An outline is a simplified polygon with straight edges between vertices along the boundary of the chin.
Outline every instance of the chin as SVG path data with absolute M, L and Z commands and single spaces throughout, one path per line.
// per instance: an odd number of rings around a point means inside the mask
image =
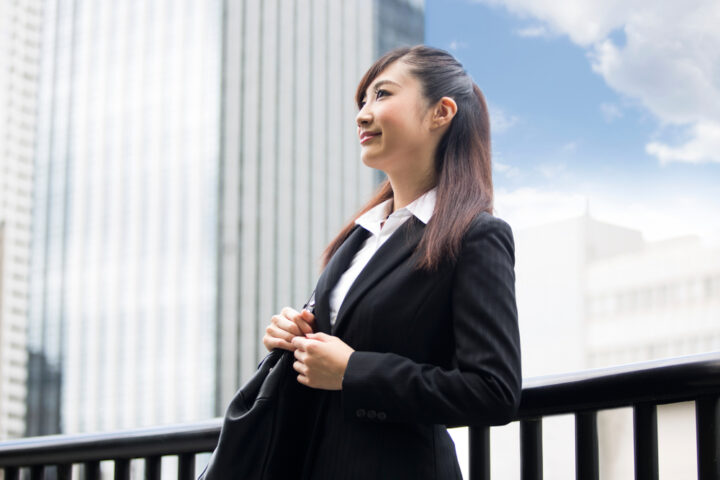
M 368 156 L 362 154 L 361 159 L 363 163 L 363 164 L 371 168 L 377 168 L 376 163 L 378 163 L 373 161 L 372 157 L 368 158 Z

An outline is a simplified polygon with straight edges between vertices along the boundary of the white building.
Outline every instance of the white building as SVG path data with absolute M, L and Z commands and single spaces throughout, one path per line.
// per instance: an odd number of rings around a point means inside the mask
M 588 327 L 586 337 L 588 365 L 592 367 L 720 350 L 720 248 L 705 246 L 697 237 L 683 237 L 665 241 L 646 244 L 642 250 L 633 253 L 620 255 L 591 265 L 587 273 L 586 304 Z
M 682 237 L 661 242 L 648 243 L 639 251 L 618 255 L 590 265 L 587 271 L 586 302 L 586 332 L 585 337 L 587 366 L 596 367 L 720 350 L 720 248 L 703 245 L 697 237 Z M 658 423 L 660 479 L 695 478 L 696 464 L 694 403 L 690 402 L 658 407 Z M 627 478 L 633 472 L 632 412 L 627 409 L 603 414 L 599 425 L 601 462 L 608 478 Z
M 577 371 L 587 369 L 689 354 L 720 350 L 720 248 L 707 246 L 696 237 L 684 237 L 658 242 L 646 242 L 639 231 L 599 221 L 585 214 L 579 217 L 515 231 L 516 289 L 520 324 L 524 378 Z M 658 434 L 660 478 L 668 480 L 696 478 L 696 466 L 694 405 L 689 402 L 658 407 Z M 625 408 L 600 412 L 598 417 L 600 478 L 621 480 L 634 477 L 633 454 L 632 409 Z M 574 418 L 568 415 L 543 419 L 544 478 L 562 480 L 575 478 L 574 451 Z M 519 429 L 517 423 L 491 430 L 492 479 L 519 479 Z M 464 429 L 452 430 L 463 469 L 467 464 L 467 435 Z
M 564 221 L 515 231 L 516 253 L 517 294 L 522 344 L 524 378 L 689 354 L 720 350 L 720 248 L 705 246 L 697 238 L 687 237 L 658 242 L 646 242 L 639 231 L 601 222 L 587 215 Z M 658 407 L 660 479 L 695 478 L 695 437 L 693 404 L 678 404 Z M 599 414 L 601 478 L 616 479 L 633 478 L 632 413 L 629 408 Z M 574 420 L 570 417 L 552 417 L 543 423 L 545 477 L 556 479 L 574 478 Z M 494 454 L 493 472 L 500 478 L 518 478 L 519 471 L 516 463 L 507 461 L 507 455 L 517 458 L 517 426 L 493 432 L 501 442 Z
M 42 20 L 42 2 L 34 0 L 13 1 L 0 0 L 0 440 L 22 436 L 25 429 L 25 414 L 27 363 L 26 342 L 26 321 L 28 309 L 30 258 L 33 165 L 37 103 L 37 90 Z

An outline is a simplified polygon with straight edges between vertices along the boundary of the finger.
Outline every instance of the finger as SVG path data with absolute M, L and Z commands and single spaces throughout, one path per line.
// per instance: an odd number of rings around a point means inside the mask
M 301 313 L 302 318 L 309 323 L 315 322 L 314 321 L 315 317 L 313 313 L 306 309 L 303 309 Z
M 303 363 L 305 363 L 305 362 L 307 358 L 307 353 L 302 350 L 296 348 L 294 351 L 294 357 L 299 361 Z
M 301 374 L 301 375 L 306 376 L 308 371 L 308 370 L 307 366 L 303 363 L 299 361 L 294 361 L 293 366 L 294 370 Z
M 290 351 L 295 351 L 296 347 L 291 343 L 279 338 L 271 337 L 267 336 L 263 340 L 265 347 L 270 351 L 277 348 Z
M 292 343 L 296 348 L 301 350 L 305 350 L 307 344 L 307 340 L 303 337 L 301 336 L 297 336 L 292 339 Z
M 306 337 L 309 338 L 316 340 L 323 341 L 327 341 L 333 338 L 332 336 L 327 334 L 323 332 L 319 332 L 315 333 L 307 334 Z
M 296 335 L 293 334 L 274 325 L 269 325 L 266 329 L 266 334 L 272 337 L 281 339 L 287 341 L 289 344 L 292 340 Z
M 300 315 L 300 313 L 294 309 L 290 307 L 284 307 L 281 311 L 281 315 L 292 321 L 294 321 L 294 319 Z
M 304 335 L 313 333 L 313 328 L 311 324 L 301 319 L 296 320 L 296 324 L 301 331 L 301 334 Z
M 272 324 L 283 330 L 288 332 L 294 336 L 297 335 L 304 335 L 299 326 L 292 320 L 290 320 L 284 316 L 280 315 L 276 315 L 272 317 Z
M 310 385 L 309 380 L 306 376 L 302 375 L 298 375 L 297 377 L 297 381 L 302 384 L 309 387 Z

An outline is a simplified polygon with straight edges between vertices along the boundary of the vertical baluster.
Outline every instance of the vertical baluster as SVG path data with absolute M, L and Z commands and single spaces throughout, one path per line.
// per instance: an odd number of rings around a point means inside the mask
M 33 480 L 43 480 L 44 474 L 44 466 L 42 465 L 36 465 L 31 467 L 30 472 L 30 479 Z
M 470 480 L 490 480 L 490 444 L 489 427 L 469 427 L 469 447 L 470 453 L 469 470 Z
M 528 420 L 521 420 L 520 425 L 521 469 L 521 480 L 542 480 L 543 476 L 542 430 L 542 418 Z
M 179 465 L 178 480 L 195 480 L 195 454 L 180 454 L 179 457 Z
M 84 463 L 85 477 L 86 480 L 100 480 L 101 476 L 100 467 L 100 463 L 97 461 L 93 461 Z
M 157 456 L 152 457 L 145 458 L 145 480 L 160 480 L 161 476 L 161 465 L 162 467 L 161 457 Z
M 658 468 L 657 413 L 657 406 L 654 404 L 642 404 L 634 406 L 633 410 L 634 414 L 634 444 L 635 480 L 658 480 L 659 473 Z
M 576 479 L 581 480 L 599 480 L 597 415 L 594 410 L 590 412 L 575 413 L 575 428 L 576 464 Z
M 698 476 L 698 480 L 720 480 L 720 396 L 703 397 L 696 400 L 696 425 Z
M 19 480 L 19 468 L 17 467 L 6 467 L 4 470 L 5 480 Z
M 114 462 L 114 480 L 130 480 L 130 459 L 116 459 Z
M 61 464 L 63 465 L 58 465 L 57 468 L 58 480 L 71 480 L 72 478 L 72 464 Z

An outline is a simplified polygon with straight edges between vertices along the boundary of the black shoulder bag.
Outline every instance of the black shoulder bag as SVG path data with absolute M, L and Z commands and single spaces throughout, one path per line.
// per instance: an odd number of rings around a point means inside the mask
M 304 439 L 314 420 L 313 408 L 316 391 L 297 382 L 297 373 L 293 370 L 294 357 L 293 352 L 275 349 L 264 358 L 255 374 L 235 395 L 227 408 L 217 446 L 199 480 L 285 480 L 300 477 L 308 458 L 308 442 L 299 439 Z M 303 308 L 314 312 L 314 293 Z

